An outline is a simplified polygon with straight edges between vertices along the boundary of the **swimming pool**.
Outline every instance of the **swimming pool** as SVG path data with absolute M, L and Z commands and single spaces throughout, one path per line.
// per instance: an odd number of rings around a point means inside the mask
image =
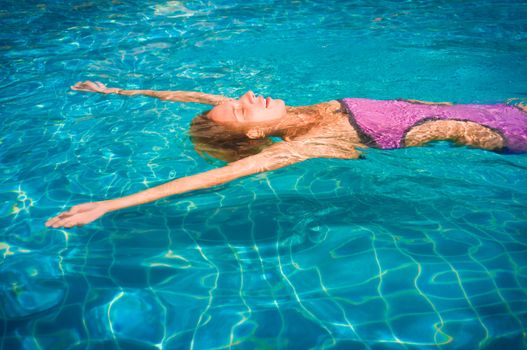
M 464 103 L 495 103 L 514 97 L 527 100 L 527 7 L 523 2 L 381 1 L 374 2 L 276 1 L 213 1 L 154 2 L 82 1 L 20 1 L 4 4 L 0 12 L 1 105 L 2 109 L 0 207 L 0 349 L 276 349 L 522 349 L 527 347 L 527 154 L 507 155 L 438 143 L 425 147 L 389 151 L 369 149 L 364 160 L 312 160 L 273 172 L 244 178 L 226 185 L 112 213 L 85 227 L 67 230 L 44 228 L 45 219 L 74 204 L 126 195 L 166 181 L 222 165 L 199 158 L 186 133 L 190 120 L 206 106 L 172 103 L 140 97 L 107 96 L 69 91 L 69 86 L 80 80 L 100 80 L 110 86 L 167 90 L 193 90 L 237 96 L 249 89 L 299 105 L 345 97 L 403 98 Z

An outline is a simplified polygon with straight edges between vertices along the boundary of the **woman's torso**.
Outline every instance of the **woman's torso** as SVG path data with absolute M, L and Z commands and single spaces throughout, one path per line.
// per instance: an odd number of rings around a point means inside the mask
M 359 147 L 374 147 L 388 149 L 422 144 L 432 140 L 446 139 L 483 148 L 494 149 L 504 148 L 514 152 L 527 151 L 527 114 L 515 107 L 502 104 L 488 105 L 465 104 L 453 105 L 441 105 L 416 103 L 399 100 L 377 100 L 357 98 L 338 100 L 310 106 L 320 117 L 320 122 L 309 131 L 310 137 L 336 138 L 342 142 L 348 142 Z

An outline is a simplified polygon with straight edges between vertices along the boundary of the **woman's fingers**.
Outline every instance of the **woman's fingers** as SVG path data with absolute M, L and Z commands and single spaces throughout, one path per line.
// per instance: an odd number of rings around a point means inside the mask
M 45 225 L 48 227 L 55 227 L 56 224 L 63 220 L 64 219 L 62 219 L 58 217 L 55 217 L 47 221 Z
M 66 213 L 62 213 L 54 217 L 49 219 L 46 223 L 45 225 L 47 226 L 51 226 L 57 222 L 66 218 L 67 217 Z
M 75 220 L 71 219 L 67 220 L 66 220 L 62 223 L 61 227 L 62 226 L 66 228 L 70 228 L 77 225 Z
M 72 226 L 71 223 L 73 222 L 70 220 L 63 220 L 59 222 L 58 222 L 51 227 L 56 228 L 58 228 L 63 227 L 68 228 Z
M 91 222 L 97 219 L 102 216 L 108 211 L 102 202 L 89 202 L 73 206 L 70 210 L 63 212 L 56 216 L 48 220 L 45 225 L 49 227 L 50 226 L 54 228 L 61 227 L 65 227 L 67 228 L 75 226 L 81 226 Z
M 65 219 L 60 219 L 60 218 L 54 222 L 51 226 L 51 227 L 56 228 L 61 227 L 62 225 L 65 221 Z
M 105 85 L 99 82 L 85 81 L 83 82 L 78 82 L 72 86 L 71 87 L 72 90 L 84 91 L 97 92 L 106 88 Z
M 50 219 L 45 223 L 46 228 L 47 227 L 52 226 L 55 222 L 59 220 L 59 218 L 55 217 Z
M 64 227 L 68 228 L 72 227 L 76 225 L 77 219 L 74 217 L 66 217 L 68 218 L 59 219 L 51 224 L 52 225 L 47 225 L 55 228 Z
M 48 227 L 50 226 L 55 227 L 56 224 L 68 218 L 69 217 L 61 217 L 60 215 L 48 220 L 45 225 Z
M 47 221 L 45 225 L 49 227 L 50 226 L 55 226 L 53 225 L 60 221 L 68 218 L 74 215 L 79 211 L 79 207 L 78 206 L 74 206 L 68 211 L 63 212 L 52 218 Z
M 83 83 L 78 83 L 71 87 L 71 89 L 79 91 L 92 91 L 92 88 L 91 88 L 87 85 Z

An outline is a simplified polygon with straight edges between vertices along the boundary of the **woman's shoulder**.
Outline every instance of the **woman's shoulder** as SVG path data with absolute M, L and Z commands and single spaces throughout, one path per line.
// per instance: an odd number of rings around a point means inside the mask
M 287 106 L 290 112 L 302 113 L 317 114 L 324 115 L 330 111 L 334 111 L 335 110 L 340 109 L 341 105 L 338 100 L 330 100 L 332 101 L 321 102 L 309 105 L 297 106 Z

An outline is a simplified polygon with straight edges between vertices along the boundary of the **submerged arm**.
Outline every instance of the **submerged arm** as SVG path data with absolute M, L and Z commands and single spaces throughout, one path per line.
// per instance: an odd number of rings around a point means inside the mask
M 426 101 L 411 99 L 400 99 L 403 101 L 419 104 L 432 105 L 453 105 L 453 103 L 451 102 L 436 102 Z
M 107 94 L 116 94 L 130 96 L 141 95 L 158 98 L 164 100 L 179 102 L 192 102 L 213 105 L 217 105 L 230 99 L 221 95 L 215 95 L 198 92 L 184 91 L 167 91 L 145 90 L 128 90 L 116 88 L 109 88 L 99 82 L 84 81 L 86 82 L 79 82 L 71 87 L 73 90 L 82 91 L 95 92 Z
M 154 201 L 166 197 L 187 192 L 211 187 L 253 174 L 277 169 L 312 158 L 357 158 L 360 154 L 353 149 L 345 151 L 329 148 L 322 144 L 311 143 L 300 141 L 292 141 L 290 142 L 279 142 L 258 154 L 234 162 L 226 166 L 194 175 L 181 178 L 166 183 L 131 195 L 111 200 L 83 204 L 72 207 L 69 211 L 62 213 L 46 222 L 46 226 L 59 227 L 66 227 L 81 226 L 93 221 L 107 213 L 113 211 Z

